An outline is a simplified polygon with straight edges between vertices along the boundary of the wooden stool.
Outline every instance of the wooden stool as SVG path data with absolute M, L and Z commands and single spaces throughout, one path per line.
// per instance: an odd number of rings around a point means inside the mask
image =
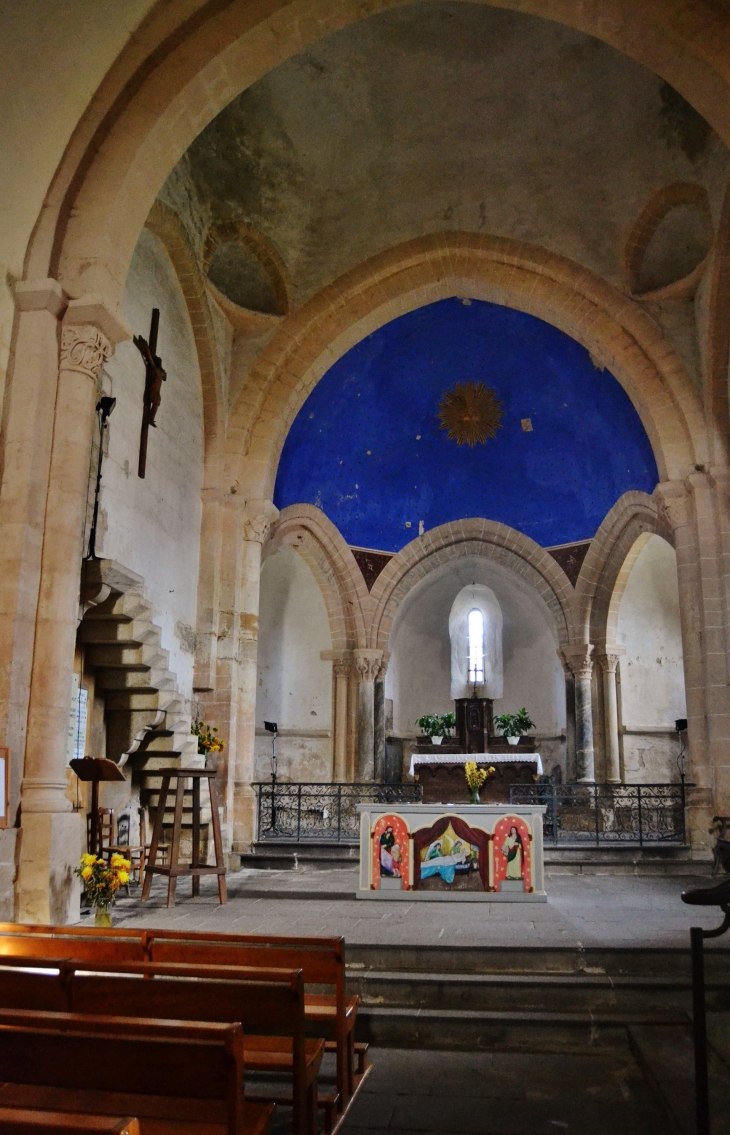
M 215 780 L 216 771 L 212 769 L 186 768 L 166 768 L 158 771 L 162 781 L 148 860 L 146 864 L 142 900 L 149 898 L 152 878 L 155 873 L 167 876 L 169 880 L 167 906 L 174 906 L 176 883 L 178 876 L 192 876 L 193 896 L 199 895 L 200 875 L 218 875 L 219 903 L 227 903 L 225 872 Z M 203 865 L 200 861 L 200 785 L 202 779 L 207 779 L 209 783 L 215 855 L 215 866 Z M 187 779 L 192 779 L 192 862 L 180 864 L 179 859 L 184 790 Z M 172 779 L 176 779 L 174 821 L 169 861 L 166 865 L 157 865 L 157 854 L 161 839 L 167 797 Z

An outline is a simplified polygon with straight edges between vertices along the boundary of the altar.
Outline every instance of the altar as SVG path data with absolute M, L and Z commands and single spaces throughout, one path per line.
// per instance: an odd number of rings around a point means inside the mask
M 428 753 L 417 752 L 412 755 L 409 772 L 422 785 L 422 799 L 424 804 L 443 803 L 468 804 L 470 796 L 464 773 L 465 761 L 473 761 L 481 769 L 493 768 L 494 772 L 488 776 L 480 791 L 482 803 L 489 804 L 510 802 L 510 785 L 532 785 L 538 777 L 543 775 L 543 764 L 539 753 L 531 752 L 514 747 L 507 753 L 452 753 L 432 750 Z
M 543 805 L 513 806 L 506 804 L 457 805 L 447 804 L 392 805 L 360 804 L 360 861 L 357 897 L 362 899 L 450 901 L 545 902 L 543 848 Z

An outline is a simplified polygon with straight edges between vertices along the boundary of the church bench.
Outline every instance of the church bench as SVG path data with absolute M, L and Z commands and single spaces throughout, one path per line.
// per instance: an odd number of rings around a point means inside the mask
M 19 1108 L 0 1107 L 0 1135 L 140 1135 L 139 1121 L 135 1118 L 120 1118 L 113 1116 L 90 1115 L 52 1111 L 43 1111 Z
M 23 1108 L 95 1115 L 136 1115 L 142 1135 L 266 1135 L 273 1106 L 244 1100 L 244 1050 L 240 1023 L 200 1023 L 29 1010 L 0 1009 L 0 1107 Z
M 316 1135 L 318 1103 L 325 1109 L 326 1127 L 331 1125 L 332 1100 L 318 1095 L 318 1077 L 325 1041 L 305 1038 L 302 977 L 300 971 L 205 967 L 179 964 L 98 962 L 91 960 L 12 958 L 13 965 L 0 968 L 0 1007 L 60 1011 L 97 1015 L 240 1023 L 244 1031 L 244 1059 L 248 1072 L 287 1074 L 293 1086 L 289 1094 L 254 1093 L 250 1098 L 268 1102 L 288 1102 L 293 1106 L 293 1135 Z M 37 967 L 58 967 L 58 973 L 32 972 Z
M 340 1107 L 343 1111 L 369 1071 L 365 1061 L 366 1045 L 355 1045 L 354 1036 L 358 997 L 347 997 L 345 983 L 345 944 L 343 938 L 249 935 L 225 935 L 202 932 L 114 928 L 105 932 L 94 927 L 42 927 L 6 923 L 0 925 L 0 955 L 18 953 L 39 957 L 62 956 L 117 961 L 149 960 L 198 962 L 202 964 L 265 967 L 301 968 L 305 985 L 331 986 L 331 993 L 305 991 L 305 1014 L 309 1030 L 326 1039 L 328 1048 L 336 1053 L 337 1087 Z M 357 1075 L 355 1071 L 355 1054 L 359 1057 Z M 33 953 L 33 943 L 39 948 Z

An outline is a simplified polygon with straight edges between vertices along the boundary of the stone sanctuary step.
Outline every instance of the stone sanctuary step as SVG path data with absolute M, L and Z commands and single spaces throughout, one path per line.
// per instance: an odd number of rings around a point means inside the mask
M 636 1060 L 647 1078 L 654 1087 L 662 1104 L 672 1132 L 676 1135 L 696 1135 L 694 1081 L 694 1051 L 691 1025 L 635 1024 L 628 1029 L 631 1047 Z M 710 1013 L 708 1017 L 708 1073 L 710 1093 L 710 1115 L 711 1135 L 730 1135 L 730 1014 Z
M 348 950 L 348 990 L 361 996 L 357 1037 L 375 1044 L 403 1047 L 510 1048 L 529 1045 L 532 1050 L 559 1051 L 585 1045 L 625 1047 L 631 1026 L 684 1028 L 691 1017 L 690 951 L 666 949 L 480 948 L 349 945 Z M 707 950 L 707 1001 L 710 1009 L 730 1010 L 730 950 Z
M 355 843 L 310 842 L 304 843 L 295 843 L 291 841 L 266 841 L 255 841 L 252 851 L 241 855 L 241 867 L 277 870 L 295 870 L 301 867 L 329 869 L 333 867 L 351 864 L 355 867 L 359 862 L 359 845 Z M 353 895 L 358 882 L 353 878 Z

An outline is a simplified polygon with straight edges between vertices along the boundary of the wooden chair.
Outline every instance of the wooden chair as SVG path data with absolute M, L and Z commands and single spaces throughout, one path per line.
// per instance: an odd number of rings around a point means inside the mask
M 317 1108 L 322 1107 L 325 1113 L 325 1133 L 330 1132 L 337 1099 L 318 1092 L 318 1075 L 324 1050 L 324 1040 L 305 1039 L 304 996 L 301 971 L 207 967 L 176 964 L 102 962 L 29 958 L 0 970 L 0 1005 L 8 1008 L 169 1019 L 239 1022 L 244 1030 L 244 1058 L 248 1072 L 291 1075 L 291 1092 L 257 1092 L 248 1097 L 263 1102 L 283 1102 L 293 1105 L 293 1135 L 318 1135 Z M 57 974 L 48 970 L 57 967 Z
M 109 844 L 103 850 L 111 854 L 119 853 L 131 862 L 131 872 L 137 872 L 137 883 L 141 886 L 143 882 L 145 863 L 145 857 L 147 853 L 145 821 L 145 811 L 141 806 L 139 810 L 140 832 L 140 843 L 136 845 L 119 843 L 118 826 L 114 818 L 114 826 L 116 830 L 110 838 Z M 129 885 L 126 889 L 129 895 Z
M 114 819 L 113 809 L 98 808 L 97 812 L 98 818 L 99 854 L 103 854 L 108 849 L 113 837 Z M 93 849 L 93 815 L 91 812 L 87 814 L 87 850 L 91 853 Z
M 142 1135 L 157 1135 L 162 1131 L 187 1135 L 266 1135 L 273 1106 L 245 1101 L 243 1033 L 240 1024 L 174 1022 L 151 1019 L 0 1009 L 0 1107 L 105 1115 L 136 1114 Z

